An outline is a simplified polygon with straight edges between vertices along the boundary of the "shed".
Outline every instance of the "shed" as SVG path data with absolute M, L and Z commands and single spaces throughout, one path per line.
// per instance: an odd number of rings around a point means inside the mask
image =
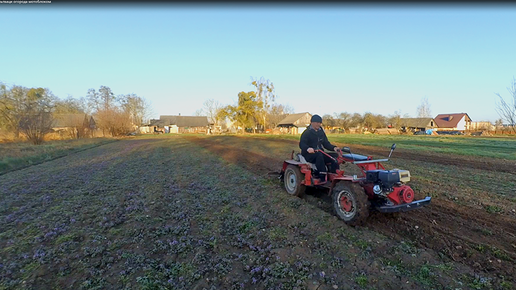
M 312 116 L 310 113 L 306 112 L 302 113 L 291 114 L 287 116 L 282 120 L 278 123 L 277 127 L 279 127 L 283 129 L 287 129 L 289 133 L 294 134 L 301 134 L 308 125 L 310 125 L 310 121 Z
M 426 131 L 430 129 L 436 128 L 436 124 L 433 118 L 400 118 L 400 120 L 399 124 L 400 128 L 403 132 L 407 132 Z

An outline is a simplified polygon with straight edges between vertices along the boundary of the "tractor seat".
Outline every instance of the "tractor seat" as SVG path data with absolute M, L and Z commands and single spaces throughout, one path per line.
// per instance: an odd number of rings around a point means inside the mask
M 357 154 L 343 154 L 343 157 L 347 159 L 350 159 L 354 161 L 364 161 L 368 160 L 368 157 L 363 155 Z
M 299 161 L 299 162 L 309 165 L 312 169 L 316 170 L 316 165 L 307 161 L 306 160 L 302 155 L 303 154 L 299 153 L 297 154 Z

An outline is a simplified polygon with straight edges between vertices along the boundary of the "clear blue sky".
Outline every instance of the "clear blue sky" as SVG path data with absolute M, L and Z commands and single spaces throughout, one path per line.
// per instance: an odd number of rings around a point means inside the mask
M 79 5 L 61 6 L 50 4 L 29 5 L 0 4 L 0 80 L 6 84 L 48 88 L 60 98 L 85 96 L 89 88 L 99 89 L 101 85 L 109 86 L 116 95 L 134 93 L 148 100 L 152 105 L 154 119 L 163 114 L 193 115 L 207 99 L 215 99 L 224 105 L 235 104 L 239 91 L 252 91 L 251 77 L 263 77 L 274 82 L 279 103 L 291 105 L 296 111 L 322 115 L 343 112 L 372 112 L 388 116 L 396 111 L 416 117 L 416 109 L 423 97 L 428 97 L 432 114 L 466 112 L 475 121 L 489 120 L 493 122 L 499 118 L 495 110 L 498 92 L 508 100 L 509 96 L 507 89 L 516 73 L 516 5 L 382 5 L 327 5 L 286 3 L 279 5 L 196 4 L 192 5 L 165 4 L 155 5 L 114 4 L 108 5 Z

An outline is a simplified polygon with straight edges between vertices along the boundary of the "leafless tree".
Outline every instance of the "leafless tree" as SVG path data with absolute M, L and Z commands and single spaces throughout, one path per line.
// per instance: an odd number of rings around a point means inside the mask
M 134 131 L 133 122 L 132 122 L 130 113 L 125 111 L 118 107 L 112 107 L 112 108 L 105 110 L 102 109 L 96 113 L 97 119 L 97 126 L 108 132 L 112 136 L 122 136 Z
M 423 97 L 425 98 L 422 98 L 421 103 L 417 108 L 417 112 L 416 114 L 418 118 L 432 118 L 430 105 L 427 97 Z
M 40 108 L 39 111 L 32 114 L 23 116 L 20 121 L 20 131 L 24 133 L 29 141 L 36 145 L 38 145 L 42 143 L 44 139 L 44 136 L 52 131 L 52 126 L 54 120 L 51 113 L 44 110 L 45 109 Z
M 354 113 L 351 117 L 350 127 L 359 127 L 363 126 L 364 121 L 364 117 L 358 113 Z
M 118 100 L 119 105 L 116 103 L 117 99 L 111 89 L 106 86 L 101 86 L 97 93 L 93 88 L 88 90 L 87 98 L 89 106 L 91 107 L 96 120 L 98 128 L 102 129 L 104 137 L 108 133 L 112 136 L 120 136 L 132 132 L 134 123 L 133 124 L 134 117 L 138 123 L 142 118 L 142 99 L 135 95 L 128 95 L 119 97 Z
M 498 93 L 495 94 L 499 97 L 499 103 L 497 103 L 496 109 L 501 119 L 505 120 L 512 129 L 512 131 L 516 133 L 516 79 L 514 76 L 510 87 L 507 88 L 510 95 L 507 101 Z
M 223 107 L 217 100 L 213 99 L 207 99 L 203 104 L 203 108 L 198 112 L 201 114 L 205 114 L 210 122 L 216 125 L 219 125 L 219 121 L 221 121 L 218 115 L 219 110 Z
M 140 97 L 135 94 L 129 94 L 125 95 L 119 95 L 118 100 L 121 105 L 122 110 L 128 114 L 129 114 L 131 122 L 136 126 L 141 126 L 147 113 L 149 109 L 149 105 L 144 98 Z
M 401 110 L 397 111 L 394 111 L 394 114 L 390 115 L 388 121 L 393 128 L 397 128 L 399 129 L 401 125 L 401 121 L 402 117 L 401 114 Z
M 346 112 L 342 112 L 340 113 L 335 113 L 334 116 L 336 122 L 336 126 L 338 126 L 345 130 L 347 130 L 350 128 L 351 120 L 352 115 L 350 113 Z
M 292 106 L 288 105 L 276 104 L 272 104 L 269 109 L 267 114 L 268 116 L 267 118 L 269 122 L 268 124 L 271 128 L 275 128 L 279 122 L 287 116 L 287 115 L 292 114 L 295 112 Z
M 337 126 L 337 122 L 333 116 L 329 114 L 324 114 L 322 117 L 325 128 L 331 128 Z
M 203 109 L 199 109 L 194 112 L 194 116 L 203 116 L 205 114 Z
M 67 114 L 86 113 L 87 109 L 86 99 L 84 97 L 82 98 L 77 99 L 70 95 L 65 99 L 63 100 L 58 99 L 55 103 L 54 114 Z

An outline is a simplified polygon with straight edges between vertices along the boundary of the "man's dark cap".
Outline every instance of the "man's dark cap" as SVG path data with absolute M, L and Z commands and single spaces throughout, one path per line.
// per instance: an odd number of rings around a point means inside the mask
M 311 122 L 315 122 L 322 123 L 322 118 L 318 115 L 313 115 L 311 119 Z

